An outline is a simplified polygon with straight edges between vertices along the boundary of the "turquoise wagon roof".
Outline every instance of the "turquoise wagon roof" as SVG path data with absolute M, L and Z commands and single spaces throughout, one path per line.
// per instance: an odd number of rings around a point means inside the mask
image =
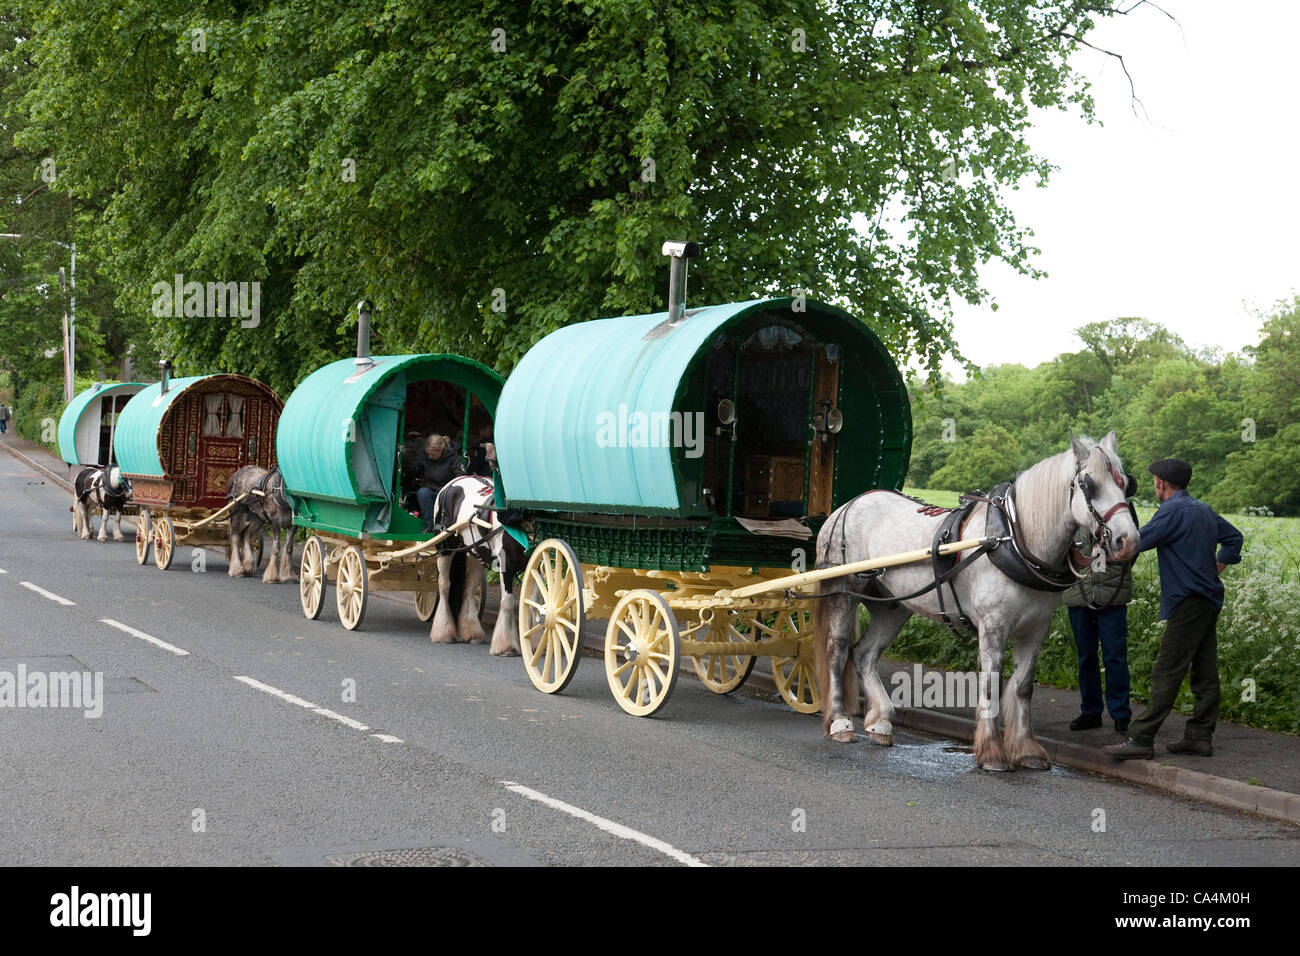
M 905 475 L 911 444 L 910 407 L 901 375 L 887 350 L 866 324 L 843 310 L 807 299 L 797 311 L 790 297 L 733 303 L 690 310 L 676 326 L 667 324 L 668 312 L 593 320 L 563 327 L 534 344 L 511 374 L 502 393 L 495 437 L 503 488 L 511 505 L 544 509 L 629 514 L 681 514 L 689 507 L 680 500 L 682 453 L 668 442 L 612 447 L 601 423 L 643 420 L 685 410 L 688 378 L 726 327 L 779 314 L 819 328 L 821 337 L 853 350 L 869 380 L 840 383 L 845 391 L 872 391 L 871 408 L 858 417 L 858 425 L 870 419 L 873 434 L 865 436 L 870 463 L 848 475 L 844 485 L 859 483 L 853 494 L 872 487 L 897 487 Z
M 504 380 L 496 372 L 470 359 L 447 353 L 371 357 L 374 364 L 359 371 L 354 358 L 336 361 L 313 372 L 290 395 L 278 424 L 277 455 L 288 492 L 295 497 L 357 505 L 389 502 L 393 496 L 392 478 L 407 383 L 430 380 L 444 381 L 466 388 L 480 400 L 491 416 L 496 416 L 498 397 Z M 381 507 L 366 522 L 366 530 L 372 530 Z
M 166 476 L 158 454 L 158 433 L 167 410 L 188 388 L 210 376 L 193 376 L 171 379 L 166 393 L 161 392 L 161 382 L 149 385 L 134 396 L 120 414 L 114 437 L 114 451 L 120 468 L 125 474 L 161 477 Z
M 97 412 L 99 408 L 91 409 L 91 405 L 108 396 L 124 396 L 133 394 L 146 387 L 144 383 L 101 382 L 77 394 L 66 407 L 60 419 L 57 432 L 57 441 L 59 453 L 65 462 L 72 465 L 106 463 L 97 461 L 99 441 L 100 417 L 96 413 L 92 422 L 90 413 Z

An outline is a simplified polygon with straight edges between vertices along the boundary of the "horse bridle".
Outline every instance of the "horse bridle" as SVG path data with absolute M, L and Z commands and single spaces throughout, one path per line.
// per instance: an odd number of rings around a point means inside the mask
M 1071 499 L 1076 491 L 1082 494 L 1086 506 L 1096 525 L 1093 531 L 1093 538 L 1100 541 L 1108 554 L 1114 555 L 1114 547 L 1113 534 L 1107 523 L 1119 512 L 1130 508 L 1126 496 L 1106 511 L 1104 515 L 1097 510 L 1091 498 L 1096 489 L 1093 478 L 1083 472 L 1081 467 L 1077 467 L 1072 482 Z M 1108 458 L 1107 467 L 1110 474 L 1124 497 L 1128 491 L 1128 481 L 1122 473 L 1118 472 Z

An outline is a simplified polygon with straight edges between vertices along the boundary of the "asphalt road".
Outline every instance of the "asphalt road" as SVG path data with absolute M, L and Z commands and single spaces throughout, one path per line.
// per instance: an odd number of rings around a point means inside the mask
M 0 709 L 0 859 L 9 864 L 127 865 L 330 864 L 386 853 L 391 860 L 553 865 L 828 864 L 1294 865 L 1300 861 L 1300 830 L 1069 771 L 991 775 L 973 770 L 969 753 L 950 743 L 903 734 L 893 749 L 825 742 L 817 719 L 743 692 L 720 698 L 684 676 L 660 717 L 639 720 L 623 714 L 611 700 L 600 660 L 586 659 L 565 694 L 546 697 L 532 688 L 518 659 L 489 658 L 486 646 L 434 646 L 406 594 L 391 600 L 372 595 L 363 631 L 347 632 L 338 623 L 331 589 L 320 621 L 303 619 L 295 586 L 228 578 L 223 558 L 207 551 L 205 573 L 194 572 L 185 546 L 168 572 L 135 563 L 133 543 L 81 542 L 72 535 L 68 496 L 6 455 L 0 461 L 0 671 L 102 671 L 106 690 L 101 718 L 86 718 L 80 709 Z

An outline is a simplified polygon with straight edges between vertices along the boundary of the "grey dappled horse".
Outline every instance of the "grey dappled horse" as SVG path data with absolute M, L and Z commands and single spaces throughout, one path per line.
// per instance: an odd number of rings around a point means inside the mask
M 256 571 L 257 559 L 253 553 L 252 542 L 265 525 L 270 528 L 271 551 L 262 580 L 266 583 L 289 582 L 297 581 L 297 573 L 293 570 L 292 557 L 294 543 L 293 506 L 284 489 L 284 482 L 278 468 L 268 470 L 256 465 L 245 465 L 233 474 L 228 484 L 227 497 L 230 502 L 242 495 L 246 495 L 229 517 L 230 537 L 230 567 L 228 572 L 231 577 L 246 576 Z
M 984 770 L 1047 769 L 1051 763 L 1031 729 L 1030 704 L 1036 662 L 1062 589 L 1020 584 L 994 564 L 992 552 L 974 558 L 944 589 L 950 613 L 956 599 L 978 632 L 980 671 L 973 759 Z M 1016 477 L 1007 493 L 1016 543 L 1003 542 L 998 559 L 1003 563 L 1024 554 L 1038 563 L 1037 577 L 1054 576 L 1068 580 L 1081 573 L 1070 558 L 1077 529 L 1092 529 L 1101 555 L 1123 561 L 1132 557 L 1139 543 L 1138 530 L 1124 498 L 1125 481 L 1113 430 L 1099 444 L 1070 434 L 1071 448 L 1041 461 Z M 847 591 L 859 587 L 852 576 L 821 582 L 814 635 L 827 736 L 844 743 L 854 739 L 844 693 L 850 649 L 866 700 L 864 726 L 869 739 L 884 745 L 892 744 L 894 707 L 878 675 L 878 660 L 913 614 L 940 621 L 941 608 L 936 589 L 905 599 L 935 581 L 935 567 L 925 561 L 893 567 L 868 585 L 876 597 L 899 596 L 900 602 L 868 602 L 870 623 L 853 648 L 859 597 Z M 845 504 L 828 518 L 817 539 L 819 568 L 930 547 L 942 518 L 918 512 L 916 501 L 890 492 L 868 492 Z M 978 503 L 952 540 L 1006 534 L 999 512 L 988 526 L 990 503 Z M 999 685 L 1007 639 L 1012 639 L 1014 669 L 1003 694 Z M 1021 569 L 1011 569 L 1033 584 Z M 1002 728 L 998 733 L 999 699 Z

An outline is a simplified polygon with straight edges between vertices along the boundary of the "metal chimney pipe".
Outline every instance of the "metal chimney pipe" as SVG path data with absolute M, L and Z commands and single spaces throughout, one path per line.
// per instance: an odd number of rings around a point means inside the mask
M 361 300 L 357 305 L 358 321 L 357 356 L 354 364 L 359 367 L 368 367 L 374 363 L 370 356 L 370 330 L 372 303 L 368 300 Z
M 170 360 L 160 360 L 158 364 L 160 371 L 160 394 L 164 394 L 168 391 L 170 384 L 170 376 L 174 366 Z
M 699 256 L 700 252 L 698 244 L 693 242 L 684 242 L 668 241 L 663 244 L 662 254 L 671 257 L 670 283 L 668 302 L 668 320 L 670 324 L 678 324 L 684 317 L 685 309 L 688 260 Z

